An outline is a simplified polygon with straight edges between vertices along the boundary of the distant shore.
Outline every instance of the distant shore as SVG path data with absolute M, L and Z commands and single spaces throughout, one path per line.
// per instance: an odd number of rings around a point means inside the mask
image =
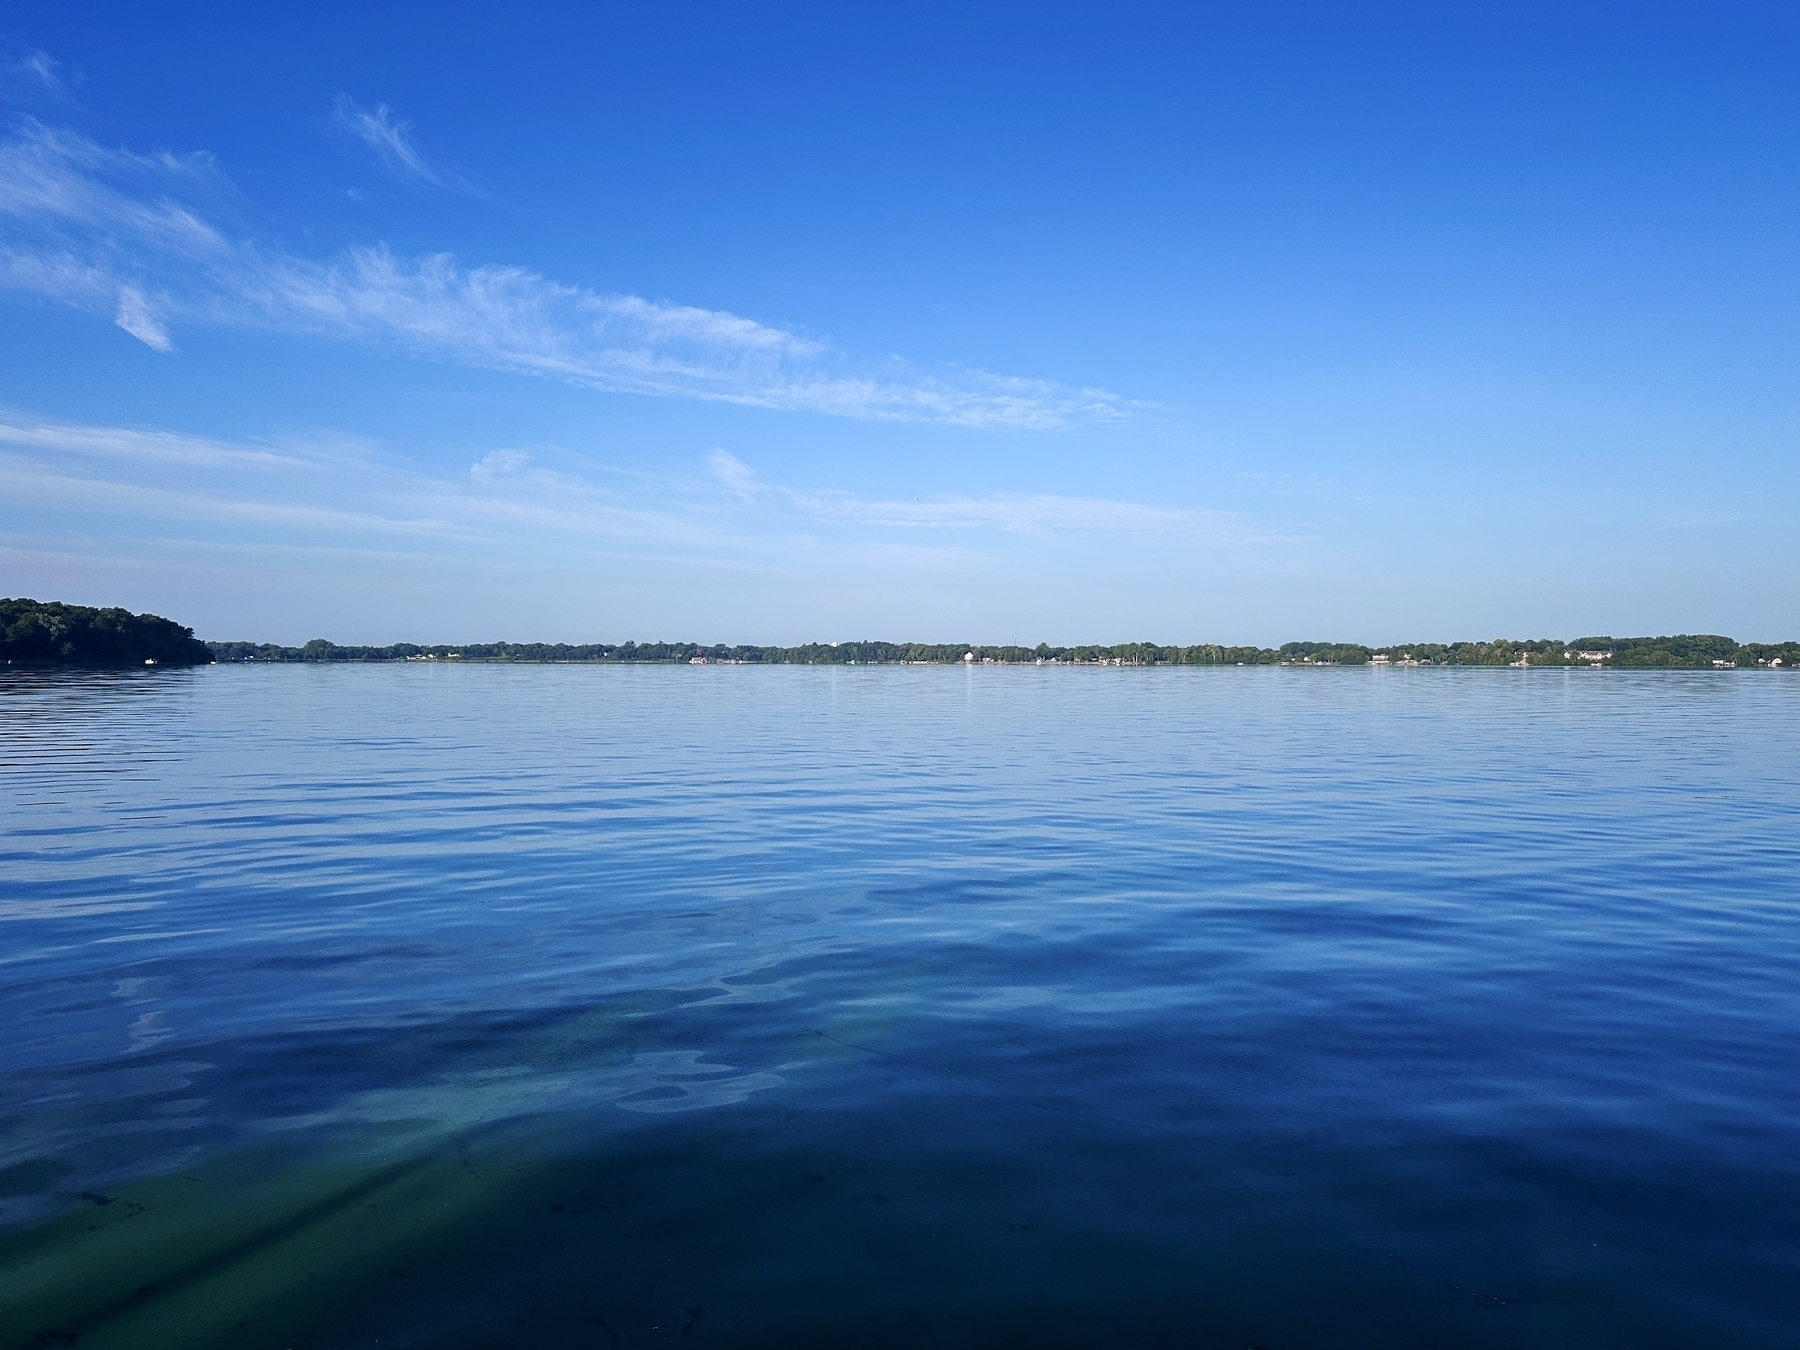
M 1385 647 L 1329 642 L 1295 642 L 1272 648 L 1221 645 L 1087 644 L 1074 646 L 904 643 L 873 641 L 807 644 L 789 647 L 684 643 L 554 644 L 505 642 L 455 645 L 340 646 L 318 638 L 300 648 L 232 641 L 207 644 L 220 662 L 479 662 L 637 664 L 862 665 L 1285 666 L 1435 666 L 1594 667 L 1692 669 L 1762 668 L 1779 670 L 1800 667 L 1800 641 L 1759 645 L 1712 634 L 1632 638 L 1586 637 L 1570 642 L 1550 639 L 1398 644 Z
M 1721 635 L 1689 635 L 1401 643 L 1382 646 L 1343 642 L 1290 642 L 1277 647 L 1149 643 L 1039 645 L 860 641 L 779 646 L 704 644 L 690 642 L 413 644 L 341 645 L 319 638 L 298 647 L 245 641 L 200 641 L 190 629 L 161 616 L 25 599 L 0 599 L 0 663 L 11 666 L 186 666 L 215 663 L 349 663 L 438 662 L 630 664 L 861 665 L 1295 666 L 1743 669 L 1791 670 L 1800 667 L 1800 641 L 1746 644 Z

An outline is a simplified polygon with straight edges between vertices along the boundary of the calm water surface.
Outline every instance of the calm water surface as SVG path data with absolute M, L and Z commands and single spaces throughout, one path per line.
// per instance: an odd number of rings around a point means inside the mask
M 0 675 L 0 1345 L 106 1347 L 639 1346 L 1794 1347 L 1800 1322 L 1800 678 L 1771 673 L 407 666 Z

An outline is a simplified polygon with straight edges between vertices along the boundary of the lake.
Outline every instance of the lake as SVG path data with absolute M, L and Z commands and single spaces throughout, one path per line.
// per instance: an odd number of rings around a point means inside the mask
M 106 1347 L 644 1346 L 1793 1347 L 1800 1328 L 1800 681 L 1784 672 L 402 665 L 0 673 L 0 1345 Z

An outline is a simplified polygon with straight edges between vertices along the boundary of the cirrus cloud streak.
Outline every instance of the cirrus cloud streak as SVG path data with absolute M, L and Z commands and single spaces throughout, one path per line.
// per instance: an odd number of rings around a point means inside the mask
M 567 285 L 520 265 L 466 265 L 448 253 L 405 256 L 380 243 L 355 246 L 329 258 L 308 258 L 231 227 L 236 191 L 207 155 L 142 154 L 104 147 L 77 133 L 24 117 L 0 143 L 0 286 L 108 316 L 122 329 L 158 351 L 173 351 L 179 325 L 235 326 L 361 343 L 419 357 L 552 378 L 604 391 L 694 399 L 863 419 L 1038 430 L 1127 417 L 1139 406 L 1108 392 L 963 368 L 924 371 L 899 360 L 860 364 L 825 343 L 732 313 Z M 390 154 L 410 148 L 401 123 L 391 123 Z

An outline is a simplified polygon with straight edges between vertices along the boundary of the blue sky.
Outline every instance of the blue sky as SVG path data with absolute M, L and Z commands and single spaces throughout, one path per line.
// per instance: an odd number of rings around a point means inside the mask
M 1800 578 L 1791 543 L 1799 513 L 1800 13 L 1779 5 L 897 6 L 354 6 L 15 6 L 0 36 L 0 592 L 157 610 L 218 639 L 525 640 L 1364 640 L 1702 631 L 1762 639 L 1800 634 Z

